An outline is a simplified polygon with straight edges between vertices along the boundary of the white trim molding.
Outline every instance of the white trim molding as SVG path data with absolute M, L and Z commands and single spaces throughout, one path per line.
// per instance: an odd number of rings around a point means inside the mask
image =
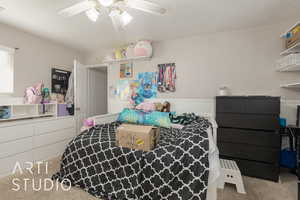
M 209 115 L 213 118 L 215 118 L 215 98 L 207 99 L 209 98 L 167 98 L 165 99 L 159 98 L 155 99 L 149 99 L 148 101 L 154 102 L 158 102 L 169 101 L 171 104 L 171 111 L 175 111 L 178 115 L 185 112 L 193 112 L 202 115 Z M 295 124 L 296 122 L 297 105 L 300 105 L 300 100 L 291 100 L 281 99 L 281 117 L 287 119 L 287 124 Z M 129 106 L 129 104 L 127 101 L 123 101 L 116 98 L 110 98 L 108 104 L 109 109 L 109 113 L 117 113 L 122 111 L 122 109 Z

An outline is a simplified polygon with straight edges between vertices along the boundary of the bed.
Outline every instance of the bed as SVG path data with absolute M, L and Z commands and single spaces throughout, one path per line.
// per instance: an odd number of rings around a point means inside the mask
M 111 114 L 92 117 L 96 126 L 74 138 L 68 145 L 62 157 L 61 168 L 52 178 L 63 182 L 69 180 L 64 184 L 69 184 L 82 188 L 94 196 L 104 199 L 130 199 L 134 200 L 141 199 L 187 199 L 216 200 L 217 182 L 220 173 L 219 166 L 218 150 L 216 146 L 216 130 L 217 126 L 215 121 L 206 116 L 201 118 L 190 125 L 185 126 L 182 130 L 170 128 L 161 128 L 161 138 L 158 146 L 155 150 L 148 152 L 144 152 L 115 146 L 115 131 L 119 124 L 116 120 L 118 114 Z

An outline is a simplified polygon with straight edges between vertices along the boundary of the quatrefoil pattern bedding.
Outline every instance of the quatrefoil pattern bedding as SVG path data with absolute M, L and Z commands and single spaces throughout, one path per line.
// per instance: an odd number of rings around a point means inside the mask
M 72 185 L 82 188 L 92 195 L 106 200 L 110 199 L 117 200 L 160 200 L 164 199 L 169 200 L 206 200 L 209 171 L 208 153 L 209 145 L 207 130 L 212 127 L 208 120 L 203 118 L 199 118 L 180 130 L 172 128 L 161 128 L 161 134 L 158 146 L 155 150 L 148 152 L 119 147 L 115 146 L 115 135 L 116 129 L 120 124 L 116 122 L 109 124 L 98 125 L 74 138 L 68 145 L 62 157 L 61 168 L 59 172 L 53 175 L 53 179 L 61 181 L 68 178 Z

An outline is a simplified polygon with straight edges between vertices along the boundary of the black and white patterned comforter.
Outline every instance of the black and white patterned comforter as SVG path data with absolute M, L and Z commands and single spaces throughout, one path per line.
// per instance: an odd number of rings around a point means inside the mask
M 205 118 L 200 118 L 180 130 L 172 128 L 161 128 L 161 135 L 159 145 L 155 150 L 148 152 L 119 147 L 115 146 L 115 133 L 116 129 L 120 124 L 116 122 L 109 124 L 99 125 L 81 134 L 72 140 L 68 145 L 62 157 L 61 166 L 61 170 L 52 177 L 59 180 L 68 179 L 73 186 L 77 186 L 85 190 L 94 196 L 105 199 L 128 200 L 159 200 L 163 199 L 174 200 L 205 200 L 206 197 L 209 173 L 209 164 L 208 157 L 209 143 L 207 131 L 212 126 Z

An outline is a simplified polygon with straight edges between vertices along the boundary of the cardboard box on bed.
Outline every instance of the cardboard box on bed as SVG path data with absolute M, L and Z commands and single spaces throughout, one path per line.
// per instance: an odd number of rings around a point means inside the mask
M 154 149 L 159 139 L 159 135 L 160 133 L 159 128 L 151 126 L 136 125 L 130 124 L 122 124 L 122 125 L 118 127 L 116 134 L 116 143 L 118 146 L 141 150 L 146 151 L 150 151 Z

